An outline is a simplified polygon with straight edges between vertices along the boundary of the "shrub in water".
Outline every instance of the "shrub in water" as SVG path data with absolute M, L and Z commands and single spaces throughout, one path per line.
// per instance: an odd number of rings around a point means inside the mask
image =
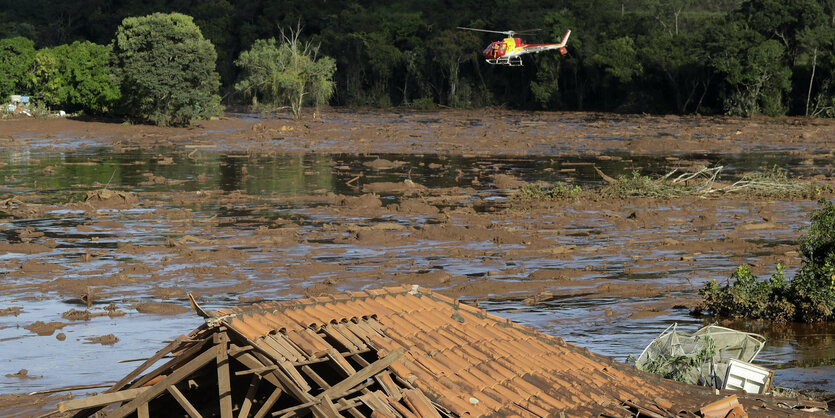
M 712 280 L 699 290 L 702 300 L 695 310 L 699 312 L 709 312 L 720 316 L 735 317 L 761 318 L 779 321 L 797 320 L 807 322 L 835 320 L 835 205 L 821 198 L 819 202 L 820 208 L 813 213 L 808 234 L 801 239 L 802 266 L 799 272 L 790 282 L 786 281 L 782 266 L 778 264 L 777 271 L 767 280 L 758 282 L 746 266 L 739 266 L 732 276 L 734 283 L 723 286 Z

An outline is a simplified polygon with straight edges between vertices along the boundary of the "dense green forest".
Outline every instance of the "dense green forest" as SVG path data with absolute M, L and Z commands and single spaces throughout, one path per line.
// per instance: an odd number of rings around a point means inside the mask
M 419 0 L 367 1 L 311 0 L 266 1 L 262 0 L 65 0 L 61 2 L 42 0 L 0 0 L 0 40 L 21 36 L 33 41 L 36 48 L 51 48 L 85 40 L 101 46 L 110 45 L 123 18 L 159 12 L 179 12 L 193 17 L 203 36 L 215 46 L 223 104 L 247 103 L 247 99 L 233 89 L 242 74 L 234 62 L 259 39 L 279 38 L 281 29 L 302 25 L 302 40 L 320 45 L 320 52 L 336 61 L 334 105 L 431 107 L 435 104 L 454 107 L 502 106 L 524 109 L 587 110 L 688 114 L 783 115 L 835 116 L 835 0 L 624 0 L 550 1 L 534 0 L 458 1 Z M 455 30 L 459 26 L 505 30 L 543 29 L 525 37 L 531 43 L 559 41 L 566 29 L 573 30 L 566 56 L 551 51 L 524 57 L 524 67 L 491 66 L 484 61 L 480 51 L 502 35 Z

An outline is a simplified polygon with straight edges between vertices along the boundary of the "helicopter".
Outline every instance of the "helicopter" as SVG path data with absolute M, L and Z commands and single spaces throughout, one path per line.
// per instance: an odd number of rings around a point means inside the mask
M 505 34 L 507 37 L 500 41 L 491 42 L 483 52 L 487 63 L 495 65 L 522 66 L 522 55 L 532 53 L 536 53 L 549 50 L 559 50 L 562 55 L 567 54 L 566 45 L 567 41 L 572 31 L 568 30 L 560 43 L 552 44 L 525 44 L 521 39 L 513 35 L 538 31 L 541 29 L 533 29 L 521 31 L 501 31 L 471 28 L 465 27 L 459 27 L 457 29 L 484 32 Z

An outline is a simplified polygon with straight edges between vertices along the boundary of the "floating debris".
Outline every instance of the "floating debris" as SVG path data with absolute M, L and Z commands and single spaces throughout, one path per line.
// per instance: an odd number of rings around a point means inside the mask
M 657 374 L 669 379 L 721 389 L 728 388 L 728 376 L 730 361 L 734 362 L 734 373 L 742 373 L 742 375 L 734 375 L 734 384 L 731 388 L 745 390 L 750 393 L 766 393 L 770 391 L 772 372 L 763 379 L 757 379 L 757 391 L 753 391 L 754 383 L 746 385 L 743 376 L 760 375 L 748 366 L 760 368 L 749 364 L 765 346 L 765 338 L 758 334 L 748 333 L 714 325 L 704 327 L 692 334 L 677 331 L 677 324 L 673 324 L 647 346 L 640 356 L 636 359 L 635 364 L 638 369 Z

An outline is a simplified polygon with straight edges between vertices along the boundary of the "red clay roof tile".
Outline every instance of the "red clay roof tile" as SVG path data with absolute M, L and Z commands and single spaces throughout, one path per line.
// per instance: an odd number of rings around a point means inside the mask
M 407 349 L 406 355 L 388 367 L 395 376 L 425 391 L 432 400 L 456 413 L 478 415 L 504 413 L 527 415 L 535 414 L 553 416 L 566 409 L 566 416 L 581 416 L 606 412 L 613 414 L 626 412 L 621 406 L 621 400 L 630 399 L 637 404 L 658 408 L 652 400 L 660 396 L 691 408 L 718 399 L 707 390 L 662 380 L 533 330 L 465 304 L 460 304 L 442 295 L 420 288 L 415 292 L 409 287 L 390 287 L 292 302 L 266 302 L 251 308 L 244 307 L 217 311 L 216 315 L 234 331 L 255 343 L 256 348 L 279 361 L 283 359 L 298 361 L 333 351 L 332 344 L 339 350 L 363 350 L 370 346 L 381 356 L 401 346 Z M 305 380 L 288 361 L 284 366 L 295 380 Z M 329 337 L 324 338 L 316 332 L 319 327 Z M 275 333 L 283 329 L 287 334 Z

